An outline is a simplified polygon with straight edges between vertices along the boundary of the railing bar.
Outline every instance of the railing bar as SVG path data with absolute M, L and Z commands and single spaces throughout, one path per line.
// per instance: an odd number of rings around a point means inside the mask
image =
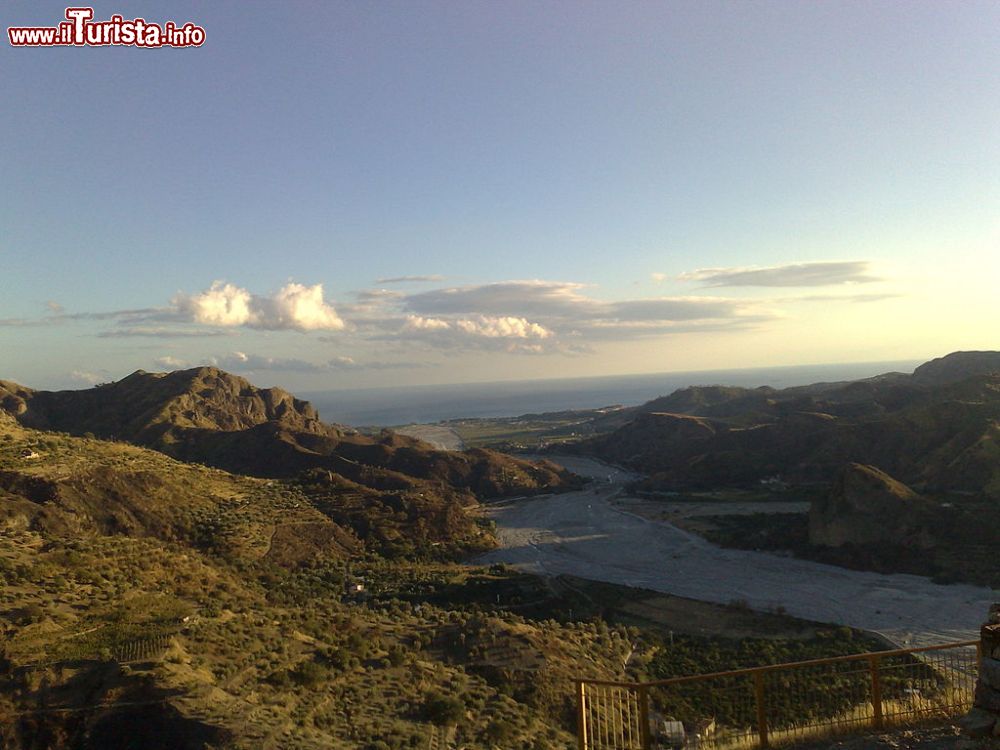
M 976 640 L 921 648 L 859 654 L 680 677 L 644 683 L 579 679 L 583 725 L 580 750 L 647 750 L 649 743 L 647 702 L 649 690 L 716 681 L 711 687 L 709 707 L 719 701 L 737 708 L 738 714 L 754 716 L 754 689 L 747 693 L 748 683 L 760 687 L 757 733 L 740 722 L 740 726 L 719 725 L 719 732 L 703 737 L 700 750 L 711 750 L 727 748 L 748 750 L 757 744 L 762 724 L 766 742 L 783 743 L 797 737 L 807 739 L 823 732 L 848 732 L 870 726 L 899 726 L 942 714 L 957 715 L 971 706 L 977 664 L 970 648 Z M 788 696 L 810 688 L 814 692 L 808 718 L 797 722 Z M 690 716 L 677 716 L 687 722 Z
M 632 746 L 641 750 L 641 739 L 638 735 L 638 730 L 639 726 L 638 721 L 639 710 L 638 699 L 638 691 L 634 690 L 629 692 L 629 714 L 630 720 L 629 729 Z
M 631 750 L 630 733 L 629 729 L 630 717 L 630 695 L 631 691 L 622 690 L 622 695 L 619 700 L 619 713 L 621 720 L 622 743 L 625 750 Z
M 639 704 L 639 720 L 640 724 L 639 729 L 641 746 L 642 750 L 650 750 L 651 745 L 649 711 L 649 701 L 650 703 L 649 691 L 647 687 L 640 687 L 637 692 L 637 701 Z
M 611 744 L 611 733 L 610 720 L 608 708 L 608 690 L 601 691 L 601 706 L 602 736 L 603 747 Z
M 638 709 L 638 705 L 635 700 L 636 691 L 629 691 L 628 696 L 629 738 L 630 748 L 638 747 L 636 735 L 637 724 L 636 719 Z
M 600 688 L 595 688 L 588 704 L 589 710 L 589 715 L 592 721 L 591 728 L 591 744 L 594 750 L 599 749 L 600 739 L 599 692 Z
M 623 745 L 627 750 L 631 750 L 631 691 L 622 690 L 623 695 L 619 702 L 619 711 L 621 716 Z
M 605 724 L 603 710 L 603 689 L 595 691 L 595 726 L 597 733 L 595 748 L 599 749 L 603 748 L 606 742 Z
M 629 750 L 632 746 L 632 742 L 626 738 L 630 733 L 625 725 L 630 716 L 629 712 L 628 699 L 631 694 L 631 690 L 622 690 L 623 695 L 618 700 L 618 712 L 622 719 L 622 746 Z
M 600 744 L 600 688 L 593 690 L 588 701 L 588 715 L 591 724 L 590 729 L 592 750 L 599 750 Z
M 616 748 L 623 748 L 624 744 L 624 739 L 622 733 L 621 709 L 620 698 L 621 689 L 619 688 L 612 691 L 612 716 L 614 732 L 613 740 Z
M 629 691 L 629 727 L 630 747 L 638 748 L 641 750 L 641 741 L 638 736 L 638 712 L 637 691 Z
M 644 683 L 616 681 L 586 680 L 588 684 L 612 687 L 635 687 L 641 684 L 653 686 L 661 686 L 712 678 L 746 675 L 758 672 L 768 672 L 805 667 L 864 660 L 875 654 L 883 658 L 976 646 L 979 641 L 964 641 L 945 644 L 941 644 L 910 649 L 900 649 L 877 652 L 873 652 L 770 665 L 696 675 L 691 675 Z

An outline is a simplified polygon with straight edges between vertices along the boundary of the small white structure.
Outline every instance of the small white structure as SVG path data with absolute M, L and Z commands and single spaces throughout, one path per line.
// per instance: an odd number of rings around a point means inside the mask
M 658 728 L 658 738 L 665 747 L 680 748 L 685 745 L 686 738 L 686 734 L 683 723 L 680 721 L 669 719 L 660 721 Z

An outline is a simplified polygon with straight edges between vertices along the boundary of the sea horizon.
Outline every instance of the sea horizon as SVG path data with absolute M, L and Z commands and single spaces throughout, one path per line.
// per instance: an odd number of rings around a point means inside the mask
M 896 360 L 889 361 L 724 369 L 658 373 L 393 387 L 304 391 L 297 395 L 312 402 L 324 421 L 363 427 L 381 427 L 431 423 L 460 419 L 517 417 L 524 414 L 596 408 L 616 405 L 634 406 L 689 386 L 714 385 L 785 388 L 816 383 L 858 380 L 890 372 L 910 372 L 925 360 Z

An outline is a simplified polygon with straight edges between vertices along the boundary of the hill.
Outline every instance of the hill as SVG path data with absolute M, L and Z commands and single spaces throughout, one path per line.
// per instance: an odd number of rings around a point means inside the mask
M 581 581 L 545 581 L 498 566 L 485 569 L 422 558 L 388 557 L 336 516 L 351 513 L 329 486 L 317 493 L 314 473 L 287 480 L 261 479 L 178 461 L 158 451 L 123 443 L 29 428 L 0 412 L 0 746 L 13 749 L 124 750 L 128 748 L 366 750 L 442 746 L 449 737 L 469 748 L 513 747 L 552 748 L 573 746 L 573 677 L 628 678 L 674 673 L 703 658 L 704 669 L 722 668 L 733 658 L 764 660 L 805 658 L 868 649 L 872 643 L 845 632 L 771 615 Z M 407 535 L 426 534 L 424 516 L 412 519 L 387 494 L 385 518 L 368 514 L 373 529 L 404 528 Z M 707 622 L 718 633 L 730 622 L 744 640 L 699 636 Z
M 995 373 L 1000 372 L 1000 352 L 992 351 L 970 351 L 968 352 L 956 352 L 943 357 L 932 360 L 916 368 L 912 377 L 915 382 L 927 385 L 938 385 L 961 381 L 975 375 Z
M 841 473 L 827 497 L 812 502 L 809 515 L 809 540 L 811 544 L 830 547 L 840 547 L 845 545 L 900 544 L 926 548 L 930 545 L 930 535 L 921 533 L 931 509 L 930 504 L 911 489 L 874 467 L 850 463 Z
M 579 632 L 551 623 L 532 623 L 511 615 L 489 616 L 428 604 L 414 606 L 389 597 L 373 606 L 345 584 L 363 580 L 374 597 L 391 582 L 422 570 L 417 563 L 393 563 L 373 553 L 364 539 L 331 518 L 334 502 L 307 493 L 306 482 L 260 479 L 177 461 L 159 452 L 122 443 L 29 429 L 0 413 L 0 747 L 75 748 L 356 748 L 387 740 L 396 748 L 432 741 L 439 723 L 461 721 L 468 743 L 484 747 L 491 734 L 569 745 L 569 733 L 542 717 L 567 713 L 570 699 L 568 667 L 579 664 L 593 675 L 619 672 L 625 639 L 602 640 L 595 628 Z M 431 523 L 421 516 L 405 532 L 419 537 Z
M 486 496 L 556 489 L 571 478 L 551 463 L 527 463 L 490 451 L 459 453 L 438 451 L 425 442 L 388 432 L 372 439 L 344 426 L 321 423 L 313 406 L 278 388 L 259 389 L 244 379 L 210 366 L 163 374 L 138 371 L 119 381 L 84 390 L 55 392 L 37 391 L 0 380 L 0 406 L 26 426 L 125 441 L 154 448 L 173 456 L 258 476 L 291 476 L 308 469 L 325 469 L 343 473 L 356 481 L 363 475 L 358 465 L 377 467 L 394 474 L 444 482 Z
M 1000 520 L 1000 372 L 995 371 L 1000 352 L 958 352 L 918 367 L 912 375 L 893 373 L 851 383 L 824 383 L 780 390 L 709 387 L 687 388 L 634 409 L 626 422 L 610 431 L 578 442 L 574 448 L 645 473 L 634 489 L 653 498 L 734 491 L 759 499 L 811 500 L 810 518 L 797 514 L 702 518 L 698 530 L 715 542 L 729 546 L 785 550 L 816 560 L 864 569 L 930 575 L 943 582 L 963 581 L 994 586 L 1000 585 L 995 559 L 995 529 Z
M 913 377 L 896 374 L 845 384 L 825 384 L 787 389 L 689 388 L 637 408 L 628 421 L 612 431 L 578 443 L 578 449 L 650 474 L 645 489 L 678 490 L 726 486 L 752 486 L 777 475 L 789 483 L 830 483 L 846 463 L 871 464 L 921 491 L 933 493 L 970 493 L 998 499 L 1000 490 L 1000 373 L 993 373 L 991 353 L 958 353 L 918 368 Z M 958 381 L 941 373 L 974 372 Z

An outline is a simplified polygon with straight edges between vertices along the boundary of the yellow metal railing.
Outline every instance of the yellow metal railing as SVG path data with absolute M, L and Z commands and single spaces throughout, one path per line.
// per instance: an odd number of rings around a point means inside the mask
M 653 750 L 657 748 L 696 748 L 700 750 L 750 750 L 846 733 L 950 718 L 966 712 L 972 705 L 979 659 L 979 642 L 969 641 L 928 647 L 877 652 L 638 683 L 579 679 L 576 688 L 579 750 Z

